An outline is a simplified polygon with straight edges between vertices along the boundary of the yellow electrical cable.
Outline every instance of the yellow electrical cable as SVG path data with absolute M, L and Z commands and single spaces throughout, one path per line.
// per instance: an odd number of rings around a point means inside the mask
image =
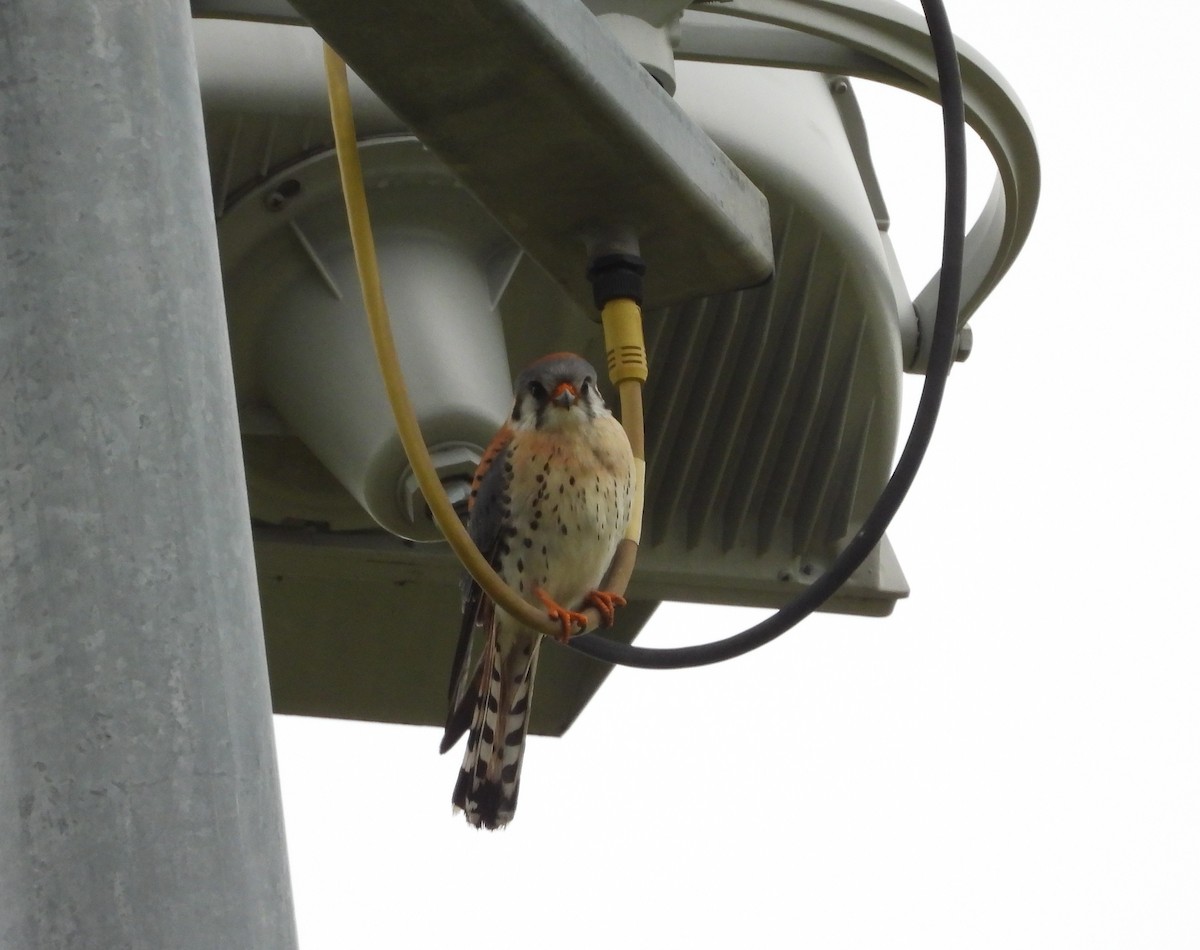
M 554 636 L 560 634 L 561 626 L 507 585 L 486 560 L 462 524 L 439 479 L 410 402 L 396 349 L 382 288 L 366 200 L 344 60 L 326 44 L 324 54 L 336 150 L 355 257 L 367 315 L 379 364 L 404 450 L 437 525 L 464 567 L 498 606 L 532 629 Z M 614 300 L 602 310 L 611 377 L 620 391 L 623 423 L 634 450 L 638 475 L 630 530 L 619 545 L 602 586 L 613 593 L 624 594 L 635 562 L 640 530 L 645 469 L 641 385 L 646 378 L 646 361 L 639 307 L 631 300 Z M 595 607 L 585 610 L 590 631 L 602 620 Z

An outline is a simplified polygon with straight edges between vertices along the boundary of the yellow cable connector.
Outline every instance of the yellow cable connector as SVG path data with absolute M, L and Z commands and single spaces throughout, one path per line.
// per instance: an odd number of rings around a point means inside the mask
M 641 309 L 635 300 L 621 297 L 610 300 L 604 305 L 601 315 L 604 329 L 609 373 L 613 384 L 619 387 L 626 380 L 634 379 L 644 383 L 648 377 L 648 363 L 644 339 Z
M 344 61 L 327 45 L 324 54 L 336 149 L 353 246 L 367 317 L 380 369 L 404 449 L 433 518 L 466 570 L 499 607 L 530 628 L 555 637 L 561 632 L 560 625 L 509 587 L 490 565 L 471 538 L 450 501 L 433 464 L 411 404 L 397 354 L 383 292 L 368 211 Z M 640 375 L 626 376 L 620 386 L 623 423 L 637 459 L 644 459 L 644 433 L 642 428 L 641 381 L 646 378 L 644 369 Z M 624 594 L 636 559 L 637 541 L 628 535 L 620 544 L 601 587 L 616 594 Z M 593 606 L 582 612 L 588 617 L 588 631 L 596 628 L 601 620 L 599 612 Z M 639 476 L 634 506 L 639 526 L 641 506 Z M 631 300 L 638 322 L 636 337 L 641 339 L 640 311 Z
M 621 397 L 623 422 L 632 447 L 635 461 L 635 488 L 630 520 L 625 537 L 635 544 L 640 544 L 645 484 L 644 422 L 642 415 L 641 387 L 648 376 L 648 365 L 643 332 L 642 312 L 637 302 L 631 298 L 620 297 L 609 300 L 602 309 L 601 317 L 604 330 L 609 374 Z

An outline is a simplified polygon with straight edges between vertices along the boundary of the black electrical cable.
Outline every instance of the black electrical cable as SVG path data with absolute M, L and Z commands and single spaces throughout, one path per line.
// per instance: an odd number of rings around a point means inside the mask
M 946 165 L 946 187 L 942 262 L 938 302 L 925 381 L 910 434 L 890 479 L 856 535 L 831 564 L 805 591 L 761 623 L 719 641 L 677 648 L 647 648 L 628 645 L 589 635 L 570 640 L 571 647 L 593 658 L 622 665 L 652 669 L 682 668 L 705 665 L 736 657 L 764 645 L 798 624 L 834 594 L 876 547 L 911 486 L 929 445 L 954 357 L 963 262 L 966 194 L 966 166 L 963 95 L 956 48 L 942 0 L 921 0 L 936 60 L 943 115 Z

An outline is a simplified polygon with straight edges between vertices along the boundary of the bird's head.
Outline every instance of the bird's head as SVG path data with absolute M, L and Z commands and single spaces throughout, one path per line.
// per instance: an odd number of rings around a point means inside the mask
M 512 421 L 513 427 L 542 429 L 559 428 L 582 424 L 609 412 L 596 385 L 597 375 L 591 364 L 578 355 L 567 353 L 555 353 L 541 358 L 525 369 L 517 379 Z

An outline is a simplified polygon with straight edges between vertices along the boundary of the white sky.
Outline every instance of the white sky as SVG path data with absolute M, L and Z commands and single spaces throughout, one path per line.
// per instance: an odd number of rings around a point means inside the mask
M 1194 135 L 1200 110 L 1184 44 L 1200 24 L 1194 5 L 1155 0 L 1132 6 L 1041 0 L 947 0 L 954 30 L 998 67 L 1023 100 L 1040 140 L 1044 192 L 1032 235 L 1015 267 L 975 317 L 975 354 L 954 372 L 932 451 L 890 534 L 913 591 L 887 621 L 819 615 L 759 653 L 715 668 L 667 673 L 618 669 L 564 740 L 531 738 L 518 817 L 505 833 L 476 834 L 448 808 L 459 752 L 439 758 L 433 729 L 277 718 L 277 734 L 297 913 L 304 950 L 411 946 L 582 947 L 1042 948 L 1192 948 L 1200 945 L 1200 632 L 1195 614 L 1197 438 L 1194 403 L 1200 312 L 1190 280 L 1198 268 Z M 935 267 L 941 219 L 940 124 L 935 109 L 897 93 L 878 100 L 859 87 L 902 261 L 915 288 Z M 712 639 L 744 627 L 761 612 L 665 605 L 639 641 L 653 646 Z M 994 171 L 976 151 L 974 188 L 986 190 Z

